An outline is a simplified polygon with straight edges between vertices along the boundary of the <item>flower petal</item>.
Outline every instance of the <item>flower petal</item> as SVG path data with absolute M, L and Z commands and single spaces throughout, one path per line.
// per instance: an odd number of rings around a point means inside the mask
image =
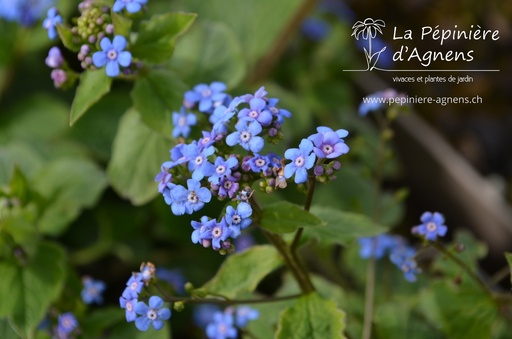
M 118 58 L 117 60 L 120 65 L 124 67 L 128 67 L 130 65 L 132 58 L 132 57 L 131 53 L 127 51 L 124 51 L 118 54 Z
M 106 65 L 106 74 L 111 77 L 115 77 L 115 76 L 119 75 L 120 71 L 119 64 L 116 62 L 118 61 L 108 61 Z

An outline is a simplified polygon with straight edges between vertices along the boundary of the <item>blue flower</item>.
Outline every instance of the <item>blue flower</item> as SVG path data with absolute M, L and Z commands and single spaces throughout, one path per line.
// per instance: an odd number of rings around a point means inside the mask
M 416 275 L 420 273 L 421 273 L 421 271 L 417 266 L 417 265 L 416 261 L 412 258 L 408 257 L 409 258 L 403 258 L 403 260 L 399 262 L 398 261 L 394 262 L 396 266 L 402 270 L 404 274 L 405 279 L 410 282 L 414 282 L 417 280 Z
M 270 159 L 266 156 L 255 154 L 254 157 L 253 157 L 246 161 L 252 171 L 256 173 L 260 172 L 265 173 L 269 167 L 270 163 Z
M 173 137 L 176 138 L 181 135 L 186 139 L 189 135 L 191 130 L 190 126 L 194 126 L 197 122 L 196 116 L 192 113 L 187 113 L 184 106 L 182 106 L 179 113 L 174 111 L 172 116 L 174 128 L 172 134 Z
M 47 57 L 45 60 L 46 65 L 50 67 L 51 68 L 58 68 L 62 66 L 63 62 L 63 57 L 60 50 L 57 46 L 55 46 L 50 49 Z
M 237 237 L 234 244 L 235 246 L 235 252 L 241 252 L 245 250 L 246 249 L 250 248 L 256 244 L 256 242 L 254 238 L 251 234 L 246 232 Z
M 244 328 L 250 320 L 254 320 L 258 318 L 259 316 L 259 311 L 252 308 L 248 306 L 239 306 L 236 311 L 235 320 L 236 318 L 236 326 L 240 328 Z
M 199 111 L 207 113 L 211 113 L 216 106 L 222 105 L 225 100 L 228 96 L 227 94 L 223 93 L 226 89 L 226 85 L 221 82 L 212 82 L 209 86 L 205 84 L 199 84 L 194 87 L 192 91 L 187 91 L 184 96 L 185 97 L 185 101 L 192 104 L 199 103 L 198 107 Z
M 239 183 L 238 183 L 236 178 L 230 175 L 229 176 L 225 176 L 219 180 L 219 188 L 218 195 L 220 198 L 224 198 L 229 195 L 229 198 L 233 198 L 236 194 L 238 191 L 239 187 Z
M 249 203 L 244 202 L 240 202 L 236 209 L 229 205 L 226 209 L 225 219 L 229 227 L 232 232 L 232 237 L 236 238 L 240 235 L 241 231 L 251 225 L 252 221 L 250 217 L 252 214 L 252 209 Z
M 199 139 L 198 144 L 200 150 L 201 150 L 210 146 L 214 144 L 216 140 L 217 135 L 216 135 L 215 131 L 212 130 L 211 132 L 203 131 L 202 132 L 203 137 Z
M 83 288 L 81 294 L 82 299 L 86 304 L 90 304 L 94 303 L 99 304 L 103 303 L 103 298 L 102 294 L 106 288 L 106 286 L 104 282 L 100 280 L 95 280 L 87 276 L 82 278 Z
M 276 107 L 277 103 L 278 103 L 279 99 L 275 98 L 271 98 L 268 102 L 268 107 L 269 111 L 273 114 L 273 116 L 277 117 L 277 120 L 276 120 L 278 124 L 283 124 L 284 122 L 284 118 L 290 118 L 292 114 L 287 110 L 281 109 Z
M 164 321 L 169 319 L 171 316 L 171 311 L 167 308 L 163 308 L 163 301 L 160 297 L 156 296 L 151 296 L 149 299 L 149 306 L 144 303 L 140 301 L 136 304 L 135 308 L 135 312 L 140 316 L 135 320 L 135 324 L 137 328 L 141 331 L 147 331 L 152 323 L 154 330 L 160 330 L 164 325 Z
M 223 157 L 217 157 L 214 164 L 215 169 L 213 174 L 207 179 L 214 184 L 219 184 L 219 181 L 225 176 L 231 175 L 231 169 L 236 167 L 238 164 L 238 160 L 234 157 L 230 157 L 225 161 Z
M 266 100 L 266 96 L 268 95 L 268 92 L 266 91 L 264 86 L 262 86 L 256 91 L 254 95 L 250 94 L 247 94 L 238 98 L 241 102 L 249 103 L 252 99 L 256 98 L 260 98 L 261 99 Z
M 63 314 L 59 315 L 58 320 L 58 326 L 57 331 L 59 334 L 63 334 L 66 335 L 71 333 L 78 325 L 78 323 L 75 317 L 72 312 L 68 312 Z
M 445 220 L 441 213 L 436 212 L 432 213 L 430 212 L 426 212 L 422 214 L 420 219 L 423 223 L 417 226 L 412 229 L 412 233 L 422 235 L 429 241 L 436 241 L 437 237 L 442 237 L 446 235 L 447 231 L 447 226 L 444 225 Z
M 122 294 L 123 297 L 128 300 L 135 299 L 137 299 L 139 294 L 141 293 L 143 286 L 144 288 L 144 282 L 142 281 L 142 277 L 140 274 L 134 273 L 130 278 L 126 284 L 127 287 L 125 289 Z
M 313 150 L 318 158 L 326 158 L 330 159 L 335 158 L 343 154 L 346 154 L 349 150 L 349 148 L 342 139 L 348 135 L 348 131 L 341 129 L 334 131 L 328 127 L 321 126 L 317 128 L 318 133 L 312 135 L 307 139 L 312 141 L 315 146 Z
M 104 37 L 99 44 L 103 51 L 98 51 L 93 54 L 92 58 L 94 66 L 99 67 L 103 67 L 106 63 L 106 74 L 111 77 L 119 76 L 120 70 L 119 65 L 126 67 L 130 65 L 132 58 L 131 52 L 125 51 L 127 43 L 126 38 L 120 35 L 116 35 L 111 43 L 110 38 Z
M 217 107 L 216 107 L 212 114 L 210 115 L 209 120 L 213 125 L 213 131 L 218 134 L 223 134 L 227 133 L 227 124 L 231 118 L 235 115 L 235 111 L 222 105 Z
M 245 120 L 240 120 L 235 126 L 237 131 L 230 134 L 226 137 L 226 142 L 229 146 L 233 146 L 237 144 L 241 146 L 246 150 L 256 153 L 260 152 L 264 145 L 264 139 L 258 136 L 262 131 L 262 127 L 257 121 L 253 121 L 248 124 Z
M 172 174 L 167 171 L 171 167 L 166 167 L 166 165 L 171 165 L 170 162 L 167 162 L 161 165 L 161 172 L 157 174 L 154 180 L 155 182 L 159 182 L 158 188 L 158 192 L 163 193 L 168 184 L 171 183 L 172 178 Z
M 391 252 L 389 256 L 391 262 L 404 272 L 404 276 L 407 281 L 412 282 L 416 281 L 416 275 L 422 271 L 417 267 L 417 264 L 414 258 L 415 258 L 417 252 L 416 249 L 408 245 L 403 238 L 397 237 L 395 245 L 391 248 Z
M 122 10 L 124 7 L 130 13 L 135 13 L 141 10 L 142 6 L 143 5 L 147 3 L 147 0 L 116 0 L 112 8 L 113 12 L 118 12 Z
M 376 111 L 388 105 L 389 98 L 394 98 L 400 95 L 393 89 L 385 89 L 387 90 L 380 91 L 372 94 L 364 98 L 359 107 L 358 111 L 360 116 L 366 116 L 369 112 Z
M 119 299 L 120 307 L 124 309 L 125 309 L 125 314 L 126 320 L 127 322 L 131 322 L 135 321 L 137 316 L 135 312 L 135 306 L 138 302 L 137 298 L 133 299 L 126 299 L 125 297 L 121 296 Z
M 238 119 L 244 119 L 248 121 L 256 121 L 260 123 L 264 127 L 269 126 L 272 121 L 273 117 L 271 112 L 266 109 L 266 103 L 264 99 L 258 98 L 254 98 L 249 101 L 250 108 L 245 108 L 241 110 L 238 114 Z
M 285 153 L 285 158 L 292 161 L 292 162 L 286 165 L 284 170 L 284 174 L 285 178 L 290 179 L 295 173 L 295 183 L 299 184 L 307 181 L 308 174 L 307 170 L 312 168 L 315 162 L 316 157 L 314 153 L 312 153 L 313 149 L 313 143 L 306 139 L 302 139 L 299 148 L 294 148 L 288 149 Z
M 202 240 L 207 239 L 209 240 L 211 238 L 209 236 L 205 236 L 216 226 L 217 223 L 215 219 L 210 220 L 207 216 L 203 216 L 200 220 L 200 222 L 195 221 L 191 221 L 191 225 L 194 229 L 193 233 L 192 231 L 191 239 L 194 244 L 198 243 L 202 243 Z
M 237 331 L 233 324 L 234 322 L 232 314 L 228 314 L 219 311 L 214 313 L 213 322 L 207 325 L 206 330 L 206 334 L 209 339 L 225 339 L 229 338 L 232 339 L 237 338 Z
M 213 316 L 216 312 L 220 312 L 220 308 L 218 306 L 211 304 L 200 304 L 194 308 L 193 313 L 193 321 L 196 326 L 202 329 L 205 329 L 209 323 L 213 321 Z
M 213 146 L 210 146 L 201 150 L 200 151 L 199 146 L 194 144 L 194 147 L 189 147 L 185 148 L 184 153 L 185 157 L 189 158 L 188 167 L 189 170 L 192 171 L 192 179 L 198 180 L 202 180 L 206 176 L 211 176 L 214 172 L 215 169 L 213 164 L 208 161 L 207 157 L 213 154 L 215 150 Z
M 53 4 L 54 0 L 0 0 L 0 18 L 10 21 L 15 21 L 24 26 L 31 26 L 42 17 L 49 7 Z
M 187 185 L 188 189 L 186 189 L 180 185 L 175 186 L 171 191 L 171 196 L 173 200 L 173 204 L 171 206 L 172 210 L 175 215 L 190 214 L 201 209 L 205 203 L 208 203 L 211 199 L 211 192 L 206 188 L 201 186 L 200 181 L 192 179 L 187 179 Z
M 387 251 L 395 245 L 395 238 L 387 234 L 382 234 L 375 237 L 367 237 L 359 238 L 358 240 L 360 247 L 359 254 L 361 258 L 366 259 L 372 257 L 376 259 L 380 259 L 385 255 Z
M 57 36 L 57 32 L 56 28 L 57 24 L 62 24 L 62 18 L 59 14 L 57 9 L 55 7 L 51 7 L 47 12 L 47 17 L 43 22 L 43 28 L 44 28 L 48 31 L 48 35 L 50 39 L 54 40 Z
M 213 249 L 217 250 L 221 248 L 221 241 L 225 241 L 231 236 L 232 232 L 228 226 L 226 222 L 225 218 L 222 218 L 221 222 L 217 223 L 211 230 L 206 230 L 204 235 L 204 239 L 210 239 Z

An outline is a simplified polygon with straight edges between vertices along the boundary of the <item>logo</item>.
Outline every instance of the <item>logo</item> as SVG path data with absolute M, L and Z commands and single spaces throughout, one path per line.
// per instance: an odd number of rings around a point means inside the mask
M 470 71 L 477 72 L 497 72 L 499 69 L 471 69 L 470 65 L 475 59 L 476 52 L 472 49 L 452 50 L 449 46 L 464 46 L 464 44 L 453 43 L 461 40 L 471 42 L 472 48 L 478 47 L 478 43 L 496 41 L 500 39 L 498 30 L 483 29 L 480 25 L 460 28 L 456 24 L 452 27 L 428 26 L 419 27 L 415 30 L 409 29 L 401 31 L 394 27 L 392 39 L 395 43 L 396 49 L 393 53 L 377 35 L 385 36 L 383 30 L 387 24 L 381 19 L 367 18 L 363 21 L 357 21 L 352 27 L 352 35 L 363 49 L 366 63 L 366 69 L 352 69 L 343 71 L 392 71 L 396 72 L 403 71 L 415 72 L 419 71 L 442 72 L 466 72 Z M 403 63 L 407 69 L 399 68 L 392 70 L 376 66 L 381 57 L 393 61 L 395 65 Z M 462 69 L 453 69 L 452 63 L 457 62 L 458 67 L 465 62 L 469 66 Z M 447 68 L 435 69 L 431 66 L 436 65 L 442 65 Z M 429 46 L 432 50 L 425 50 L 425 46 Z

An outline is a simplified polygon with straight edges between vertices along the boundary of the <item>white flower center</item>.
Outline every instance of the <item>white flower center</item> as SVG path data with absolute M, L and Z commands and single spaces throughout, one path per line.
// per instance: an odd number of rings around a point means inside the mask
M 259 167 L 263 167 L 265 164 L 266 163 L 264 159 L 257 159 L 255 162 L 256 166 Z
M 238 224 L 240 223 L 242 219 L 240 215 L 234 215 L 232 218 L 233 225 L 234 224 Z
M 117 58 L 117 54 L 116 50 L 112 49 L 107 52 L 107 58 L 110 60 L 116 60 Z
M 227 190 L 229 190 L 232 186 L 232 182 L 228 180 L 224 182 L 223 187 Z
M 269 110 L 270 110 L 272 114 L 276 114 L 280 111 L 275 107 L 270 107 Z
M 216 227 L 212 229 L 212 236 L 216 238 L 218 238 L 222 236 L 222 229 L 220 227 Z
M 195 163 L 198 167 L 199 166 L 203 163 L 203 159 L 202 156 L 197 156 L 195 159 Z
M 180 116 L 178 120 L 178 125 L 182 127 L 185 126 L 186 126 L 186 117 L 184 116 Z
M 202 91 L 202 95 L 203 97 L 207 97 L 211 96 L 212 92 L 211 90 L 207 88 L 208 89 L 206 89 Z
M 158 316 L 157 312 L 153 309 L 149 309 L 147 313 L 147 317 L 152 321 L 157 319 L 158 317 Z
M 240 133 L 240 138 L 242 142 L 248 142 L 251 138 L 251 133 L 248 132 L 248 131 L 244 131 Z
M 330 145 L 325 145 L 322 147 L 322 151 L 326 154 L 329 154 L 333 152 L 333 147 Z
M 428 222 L 430 223 L 427 223 L 426 227 L 428 232 L 432 232 L 436 231 L 437 227 L 437 224 L 433 222 Z
M 205 137 L 204 139 L 203 137 L 202 144 L 204 145 L 208 144 L 210 141 L 211 140 L 210 137 Z
M 138 282 L 132 282 L 131 286 L 130 287 L 132 290 L 136 290 L 138 288 L 139 284 Z
M 302 167 L 304 164 L 304 158 L 301 156 L 300 156 L 296 158 L 294 162 L 297 167 Z
M 129 301 L 126 303 L 126 307 L 125 307 L 128 312 L 132 312 L 133 310 L 133 306 L 131 301 Z
M 220 175 L 224 173 L 225 173 L 226 169 L 224 165 L 221 165 L 216 168 L 216 173 Z
M 248 117 L 255 118 L 253 119 L 257 118 L 259 114 L 255 111 L 254 110 L 250 111 L 248 115 L 250 116 Z
M 187 199 L 190 203 L 194 204 L 198 202 L 198 198 L 196 193 L 197 192 L 193 191 L 188 194 Z

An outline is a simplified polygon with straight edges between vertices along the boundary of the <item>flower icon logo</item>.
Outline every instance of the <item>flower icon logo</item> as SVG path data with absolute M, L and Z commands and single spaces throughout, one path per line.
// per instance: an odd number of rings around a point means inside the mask
M 353 31 L 351 36 L 354 36 L 358 41 L 360 37 L 364 40 L 368 40 L 368 50 L 363 46 L 367 63 L 367 70 L 373 70 L 381 54 L 386 48 L 385 46 L 380 50 L 372 54 L 372 40 L 376 37 L 377 33 L 383 34 L 382 29 L 385 25 L 384 21 L 380 19 L 375 20 L 371 18 L 367 18 L 363 21 L 357 21 L 352 27 Z

